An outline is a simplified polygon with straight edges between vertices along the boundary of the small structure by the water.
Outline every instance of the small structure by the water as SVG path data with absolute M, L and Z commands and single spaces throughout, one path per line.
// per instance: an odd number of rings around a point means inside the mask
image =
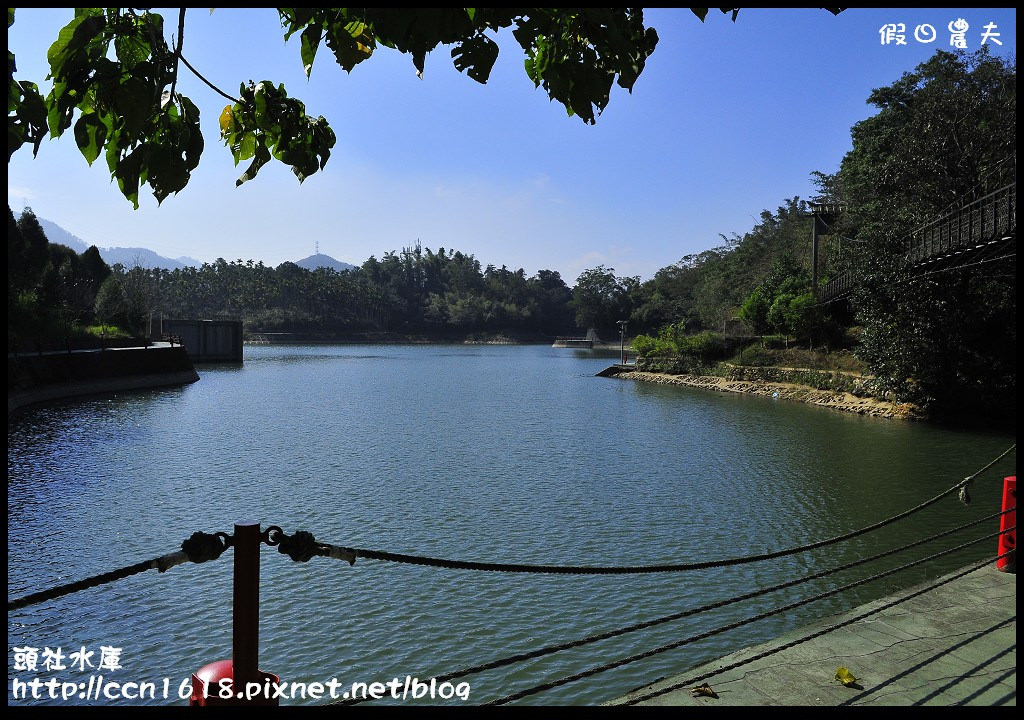
M 243 332 L 242 320 L 199 320 L 177 319 L 161 319 L 153 321 L 152 336 L 158 338 L 168 335 L 176 336 L 187 350 L 190 359 L 194 362 L 242 362 L 243 358 L 242 332 Z
M 590 328 L 585 337 L 558 336 L 551 347 L 562 348 L 573 348 L 592 349 L 595 344 L 601 344 L 601 340 L 598 336 L 594 328 Z

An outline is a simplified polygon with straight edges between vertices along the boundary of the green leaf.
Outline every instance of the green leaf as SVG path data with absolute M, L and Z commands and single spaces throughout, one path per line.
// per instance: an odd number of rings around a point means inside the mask
M 482 34 L 478 34 L 455 46 L 451 52 L 455 68 L 461 72 L 465 72 L 473 79 L 482 84 L 486 83 L 495 62 L 498 56 L 499 48 L 492 40 Z
M 33 147 L 33 157 L 37 155 L 40 144 L 47 131 L 47 112 L 45 103 L 35 84 L 27 81 L 17 82 L 12 77 L 9 81 L 9 108 L 14 104 L 13 115 L 9 109 L 8 129 L 9 133 L 8 147 L 9 159 L 24 143 L 29 142 Z
M 239 144 L 238 151 L 235 156 L 235 164 L 241 161 L 247 160 L 251 158 L 255 155 L 256 147 L 256 135 L 252 132 L 247 132 L 242 135 L 241 141 Z
M 75 125 L 74 133 L 77 145 L 90 166 L 99 155 L 104 144 L 107 130 L 106 126 L 99 118 L 95 112 L 82 115 Z
M 187 139 L 185 146 L 185 156 L 186 166 L 189 171 L 193 170 L 198 166 L 205 144 L 200 125 L 200 111 L 188 97 L 179 96 L 179 101 L 182 105 L 183 117 Z
M 140 174 L 144 153 L 143 149 L 138 149 L 117 163 L 114 175 L 118 183 L 119 188 L 124 196 L 133 203 L 134 208 L 138 210 L 138 189 L 140 181 Z
M 367 25 L 361 22 L 335 22 L 328 27 L 326 34 L 326 41 L 342 68 L 349 72 L 358 64 L 369 58 L 373 53 L 375 45 L 375 40 Z
M 313 63 L 320 43 L 322 38 L 322 29 L 316 26 L 309 26 L 300 37 L 301 44 L 300 53 L 305 73 L 308 79 L 310 76 Z
M 65 88 L 63 83 L 55 82 L 46 100 L 46 105 L 48 109 L 47 122 L 51 137 L 58 137 L 70 126 L 74 110 L 74 106 L 71 101 L 67 99 L 64 92 Z
M 120 162 L 123 133 L 120 128 L 115 128 L 113 131 L 108 133 L 108 139 L 106 147 L 105 156 L 106 162 L 112 178 L 116 175 L 118 162 Z
M 146 98 L 152 89 L 139 79 L 130 77 L 113 89 L 113 99 L 125 129 L 130 137 L 134 137 L 144 132 L 151 110 L 140 98 Z
M 278 8 L 282 23 L 287 29 L 284 40 L 288 40 L 293 33 L 306 26 L 312 22 L 319 8 Z
M 85 50 L 86 46 L 106 28 L 106 18 L 99 14 L 79 14 L 60 31 L 57 40 L 52 44 L 47 53 L 47 58 L 51 67 L 51 73 L 55 78 L 64 74 L 64 65 L 73 59 L 79 53 Z
M 114 39 L 114 46 L 118 61 L 123 65 L 126 70 L 130 72 L 140 63 L 148 59 L 150 52 L 150 45 L 141 36 L 130 36 L 120 35 Z
M 236 182 L 236 187 L 246 182 L 255 178 L 261 167 L 271 160 L 271 154 L 261 138 L 256 146 L 255 155 L 253 162 L 242 176 Z

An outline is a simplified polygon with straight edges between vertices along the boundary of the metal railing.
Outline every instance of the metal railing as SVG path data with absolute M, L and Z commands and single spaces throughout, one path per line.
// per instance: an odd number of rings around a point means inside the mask
M 1014 182 L 970 203 L 912 233 L 907 242 L 906 263 L 912 266 L 930 262 L 941 257 L 971 249 L 1006 238 L 1015 231 L 1016 183 Z
M 1016 182 L 1014 181 L 927 224 L 912 233 L 907 239 L 904 260 L 905 267 L 915 268 L 957 255 L 970 253 L 990 245 L 1015 238 L 1016 216 Z M 851 292 L 855 284 L 855 277 L 853 271 L 847 270 L 835 276 L 818 290 L 819 302 L 830 302 L 844 297 Z

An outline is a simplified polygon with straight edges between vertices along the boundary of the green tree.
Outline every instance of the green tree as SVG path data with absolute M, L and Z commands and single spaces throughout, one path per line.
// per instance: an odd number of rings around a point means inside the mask
M 27 277 L 24 239 L 21 234 L 18 223 L 9 205 L 9 216 L 7 241 L 8 247 L 8 295 L 9 317 L 10 319 L 12 303 L 26 284 Z
M 15 261 L 14 269 L 16 286 L 27 289 L 38 285 L 49 262 L 49 242 L 35 214 L 30 208 L 25 208 L 17 222 L 18 232 L 13 240 L 18 246 L 12 249 L 12 239 L 9 235 L 9 260 L 13 257 Z M 9 264 L 9 279 L 11 271 Z
M 121 284 L 116 276 L 112 274 L 106 278 L 98 290 L 95 302 L 95 313 L 101 324 L 105 327 L 117 325 L 122 323 L 126 324 L 127 320 L 122 317 L 126 310 L 126 298 Z
M 852 128 L 853 145 L 830 184 L 848 205 L 841 229 L 859 251 L 852 265 L 858 278 L 852 302 L 863 331 L 858 352 L 889 391 L 924 404 L 937 414 L 951 414 L 968 407 L 1012 407 L 1015 387 L 1015 273 L 1012 267 L 992 265 L 922 275 L 905 266 L 902 255 L 909 232 L 991 187 L 1010 182 L 1015 177 L 1015 67 L 1011 61 L 991 57 L 986 46 L 974 53 L 940 51 L 890 86 L 874 90 L 868 100 L 879 112 Z
M 9 157 L 27 142 L 36 154 L 47 131 L 54 138 L 73 127 L 76 142 L 90 165 L 102 155 L 125 197 L 138 207 L 138 186 L 148 184 L 159 202 L 186 186 L 204 148 L 197 105 L 176 90 L 179 69 L 185 67 L 209 84 L 185 59 L 185 8 L 180 9 L 173 31 L 173 46 L 166 41 L 163 16 L 135 8 L 79 8 L 48 51 L 53 87 L 44 97 L 34 83 L 15 79 L 16 59 L 9 50 Z M 524 51 L 527 77 L 572 114 L 591 124 L 606 106 L 614 83 L 630 91 L 658 42 L 656 31 L 644 26 L 641 8 L 527 9 L 505 8 L 278 8 L 286 39 L 298 35 L 299 59 L 308 77 L 322 44 L 347 72 L 370 57 L 381 45 L 410 55 L 417 72 L 422 74 L 426 54 L 441 45 L 450 46 L 454 66 L 477 82 L 486 83 L 499 51 L 492 35 L 507 27 Z M 236 94 L 213 88 L 231 103 L 219 113 L 222 138 L 237 162 L 250 162 L 238 184 L 251 180 L 272 158 L 289 165 L 300 182 L 325 166 L 337 138 L 325 119 L 308 115 L 302 102 L 288 95 L 283 85 L 267 80 L 242 84 Z M 8 8 L 8 32 L 15 22 L 15 9 Z
M 788 276 L 805 276 L 809 268 L 809 245 L 811 217 L 804 202 L 793 196 L 773 212 L 765 209 L 756 225 L 744 235 L 722 236 L 723 244 L 700 253 L 684 257 L 678 263 L 663 269 L 638 289 L 632 318 L 638 322 L 638 330 L 650 331 L 667 324 L 683 324 L 688 332 L 728 328 L 736 318 L 748 320 L 757 333 L 770 332 L 767 315 L 780 284 Z
M 572 301 L 578 328 L 585 330 L 594 328 L 603 339 L 618 335 L 618 321 L 630 319 L 639 284 L 639 278 L 631 277 L 617 278 L 614 273 L 614 269 L 600 266 L 584 271 L 578 278 L 573 290 Z
M 738 314 L 739 318 L 750 323 L 751 328 L 755 334 L 763 335 L 769 332 L 772 324 L 769 318 L 770 312 L 775 302 L 774 289 L 763 283 L 754 289 L 744 302 Z
M 104 325 L 119 325 L 138 338 L 149 334 L 149 322 L 159 307 L 160 299 L 160 289 L 158 275 L 138 265 L 127 269 L 116 263 L 111 273 L 101 285 L 96 297 L 95 306 L 96 315 Z
M 97 247 L 94 245 L 86 249 L 81 255 L 83 269 L 88 278 L 94 294 L 98 291 L 99 288 L 105 280 L 111 273 L 111 269 L 102 258 Z

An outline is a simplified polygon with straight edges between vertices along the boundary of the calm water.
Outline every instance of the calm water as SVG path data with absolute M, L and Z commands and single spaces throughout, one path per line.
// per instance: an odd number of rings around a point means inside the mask
M 244 366 L 198 368 L 203 379 L 188 387 L 81 401 L 30 411 L 8 425 L 9 598 L 172 552 L 195 530 L 231 532 L 235 521 L 257 520 L 342 545 L 482 561 L 599 565 L 686 562 L 770 551 L 831 537 L 893 515 L 940 493 L 1005 450 L 1015 438 L 862 417 L 783 401 L 594 377 L 611 359 L 540 346 L 247 346 Z M 1002 476 L 1014 472 L 1014 454 L 976 482 L 970 508 L 951 498 L 883 531 L 807 555 L 730 568 L 674 574 L 587 577 L 472 573 L 360 560 L 355 565 L 319 558 L 300 565 L 264 546 L 262 560 L 261 667 L 291 681 L 372 681 L 429 676 L 704 604 L 880 551 L 999 510 Z M 103 673 L 111 680 L 179 684 L 203 664 L 231 656 L 231 553 L 214 562 L 145 574 L 8 614 L 9 679 L 35 676 L 13 671 L 13 646 L 80 648 L 120 647 L 122 670 Z M 918 570 L 526 699 L 537 704 L 592 704 L 895 589 L 996 553 L 994 538 Z M 471 702 L 481 702 L 706 630 L 883 570 L 955 543 L 946 540 L 838 576 L 616 639 L 471 677 Z M 90 676 L 77 668 L 37 676 L 77 681 Z M 956 536 L 959 542 L 999 529 L 995 521 Z

